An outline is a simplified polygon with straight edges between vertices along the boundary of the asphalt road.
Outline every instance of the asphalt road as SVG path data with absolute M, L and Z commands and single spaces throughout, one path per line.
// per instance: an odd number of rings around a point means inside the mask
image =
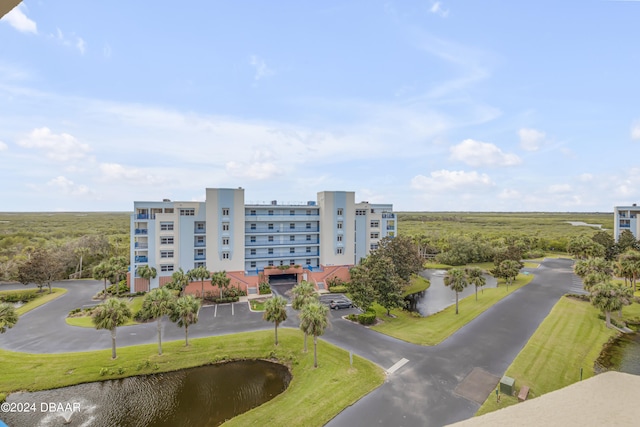
M 453 391 L 474 368 L 479 368 L 498 377 L 502 375 L 559 298 L 566 293 L 580 290 L 580 282 L 572 272 L 572 260 L 550 259 L 543 262 L 539 268 L 530 270 L 536 275 L 531 283 L 510 295 L 485 312 L 442 343 L 433 347 L 418 346 L 389 337 L 344 320 L 342 316 L 357 310 L 330 310 L 331 326 L 323 339 L 370 360 L 386 369 L 406 359 L 405 364 L 389 375 L 383 385 L 345 410 L 326 425 L 331 426 L 441 426 L 472 417 L 480 405 L 457 394 Z M 0 347 L 9 350 L 39 353 L 56 353 L 110 348 L 110 332 L 68 326 L 64 320 L 70 309 L 96 304 L 90 298 L 101 289 L 102 283 L 88 280 L 82 281 L 62 282 L 56 285 L 70 290 L 65 295 L 22 316 L 16 326 L 0 337 Z M 262 314 L 251 312 L 246 302 L 202 308 L 199 323 L 188 328 L 190 338 L 272 328 L 273 325 L 262 320 Z M 152 323 L 118 328 L 118 347 L 157 342 L 156 323 Z M 163 324 L 163 341 L 184 339 L 184 331 L 165 319 Z M 290 309 L 288 319 L 281 327 L 297 327 L 297 314 Z M 8 285 L 0 285 L 0 290 L 6 289 Z

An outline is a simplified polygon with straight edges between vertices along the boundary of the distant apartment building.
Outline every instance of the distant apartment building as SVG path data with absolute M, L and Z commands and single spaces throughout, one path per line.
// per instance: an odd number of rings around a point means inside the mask
M 355 193 L 346 191 L 320 191 L 315 201 L 281 204 L 274 200 L 268 203 L 245 203 L 243 188 L 233 189 L 206 189 L 206 202 L 178 202 L 167 200 L 160 202 L 134 201 L 134 211 L 131 217 L 131 264 L 130 287 L 133 292 L 162 286 L 170 281 L 173 272 L 181 268 L 186 272 L 202 265 L 212 272 L 225 270 L 235 284 L 248 291 L 255 290 L 260 277 L 304 279 L 319 283 L 334 274 L 339 276 L 378 246 L 379 239 L 396 234 L 395 216 L 391 204 L 355 203 Z M 137 276 L 137 269 L 144 264 L 156 268 L 158 276 L 149 282 Z
M 617 242 L 620 235 L 624 230 L 629 230 L 634 235 L 637 240 L 640 236 L 640 224 L 638 221 L 638 217 L 640 214 L 640 208 L 635 203 L 630 206 L 618 206 L 614 207 L 614 234 L 616 242 Z

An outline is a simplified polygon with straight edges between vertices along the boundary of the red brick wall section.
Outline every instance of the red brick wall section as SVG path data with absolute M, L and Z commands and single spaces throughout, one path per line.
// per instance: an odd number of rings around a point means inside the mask
M 159 277 L 159 286 L 162 287 L 163 287 L 169 283 L 172 282 L 172 277 L 170 276 L 161 276 L 163 277 Z
M 135 278 L 134 287 L 135 285 L 135 292 L 148 292 L 149 290 L 149 281 L 145 279 L 141 278 Z

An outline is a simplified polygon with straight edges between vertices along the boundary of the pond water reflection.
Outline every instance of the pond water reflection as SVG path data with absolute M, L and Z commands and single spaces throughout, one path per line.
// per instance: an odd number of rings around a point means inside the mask
M 444 278 L 447 272 L 444 270 L 424 270 L 419 275 L 426 278 L 430 281 L 430 286 L 427 290 L 410 295 L 405 298 L 410 311 L 418 312 L 422 316 L 427 316 L 439 312 L 451 305 L 455 304 L 455 293 L 448 287 L 444 285 Z M 486 285 L 477 291 L 480 296 L 483 288 L 495 288 L 497 285 L 497 280 L 492 276 L 484 274 Z M 460 299 L 475 294 L 475 287 L 471 285 L 458 295 Z
M 615 339 L 604 348 L 596 364 L 606 369 L 618 371 L 638 375 L 640 375 L 640 333 L 632 333 L 630 334 L 623 334 Z
M 268 401 L 285 390 L 291 379 L 290 371 L 283 365 L 259 360 L 233 362 L 188 369 L 174 372 L 84 384 L 52 390 L 30 393 L 16 393 L 8 396 L 7 403 L 36 403 L 35 413 L 4 413 L 2 419 L 8 426 L 57 426 L 62 425 L 104 427 L 110 426 L 127 427 L 153 426 L 157 427 L 172 426 L 218 426 L 228 419 L 245 412 Z M 41 402 L 70 404 L 77 411 L 41 411 Z

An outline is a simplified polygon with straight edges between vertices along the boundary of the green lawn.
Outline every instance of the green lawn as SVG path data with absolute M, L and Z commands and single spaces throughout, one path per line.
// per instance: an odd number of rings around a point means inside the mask
M 404 290 L 403 295 L 404 296 L 414 293 L 420 292 L 425 290 L 430 287 L 430 283 L 428 279 L 422 277 L 417 275 L 413 275 L 410 280 L 409 286 Z
M 0 364 L 3 368 L 0 380 L 0 392 L 33 391 L 67 386 L 81 383 L 153 373 L 165 372 L 209 364 L 224 360 L 241 359 L 276 359 L 290 366 L 293 378 L 287 390 L 269 402 L 229 421 L 225 425 L 235 426 L 260 425 L 291 425 L 322 426 L 341 411 L 383 383 L 385 376 L 381 368 L 357 356 L 353 356 L 353 368 L 349 363 L 349 353 L 322 340 L 318 342 L 319 368 L 313 368 L 313 345 L 307 354 L 303 353 L 303 334 L 295 329 L 284 328 L 279 330 L 279 346 L 273 346 L 274 334 L 272 330 L 196 339 L 191 339 L 189 348 L 184 346 L 184 341 L 163 342 L 163 356 L 157 356 L 157 344 L 152 344 L 119 348 L 117 360 L 111 360 L 111 350 L 58 354 L 30 354 L 0 350 Z M 109 371 L 102 377 L 100 372 L 103 368 Z
M 257 299 L 255 300 L 250 300 L 250 304 L 251 310 L 256 311 L 264 311 L 265 309 L 264 304 L 265 306 L 265 301 L 261 299 Z
M 405 341 L 421 345 L 436 345 L 448 337 L 506 296 L 527 284 L 533 279 L 532 275 L 519 275 L 517 279 L 507 292 L 506 287 L 503 283 L 497 288 L 486 289 L 478 293 L 478 301 L 474 301 L 476 296 L 472 295 L 459 301 L 459 314 L 455 315 L 455 305 L 440 312 L 427 317 L 418 317 L 408 312 L 398 309 L 390 311 L 396 317 L 387 317 L 385 309 L 378 305 L 374 305 L 378 317 L 383 322 L 371 327 L 377 331 Z
M 580 378 L 580 368 L 583 368 L 583 378 L 588 378 L 594 375 L 593 366 L 601 351 L 603 346 L 616 332 L 605 327 L 604 321 L 598 319 L 599 312 L 587 302 L 565 297 L 563 297 L 554 307 L 507 370 L 506 375 L 515 379 L 517 389 L 524 385 L 530 386 L 530 399 L 577 382 Z M 476 415 L 479 415 L 517 403 L 517 397 L 501 396 L 501 402 L 497 404 L 495 395 L 491 393 Z
M 16 313 L 20 315 L 24 314 L 40 306 L 61 296 L 67 292 L 67 290 L 63 288 L 57 288 L 53 287 L 50 295 L 48 289 L 49 288 L 43 288 L 43 292 L 35 299 L 30 301 L 22 306 L 16 309 Z M 13 291 L 4 291 L 2 292 L 9 293 Z
M 65 321 L 68 325 L 80 327 L 95 328 L 95 327 L 90 316 L 86 315 L 86 316 L 71 317 L 67 317 Z M 134 316 L 142 307 L 144 296 L 136 296 L 129 302 L 129 306 Z M 132 319 L 121 326 L 127 326 L 139 324 L 139 323 Z

